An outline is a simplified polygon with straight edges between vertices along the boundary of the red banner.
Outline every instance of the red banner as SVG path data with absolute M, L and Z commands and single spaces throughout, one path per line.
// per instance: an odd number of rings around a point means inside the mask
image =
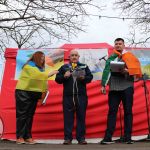
M 55 81 L 49 81 L 49 86 L 50 94 L 47 101 L 46 105 L 37 107 L 35 117 L 34 115 L 33 130 L 32 128 L 33 137 L 37 139 L 63 139 L 63 123 L 62 100 L 62 85 L 58 85 Z M 4 131 L 3 138 L 10 139 L 15 139 L 16 137 L 15 133 L 16 129 L 16 121 L 15 98 L 14 94 L 16 83 L 15 79 L 14 81 L 16 62 L 16 55 L 17 49 L 7 49 L 5 55 L 6 61 L 3 80 L 2 85 L 0 99 L 0 115 L 3 120 L 4 126 Z M 104 136 L 104 132 L 106 128 L 106 124 L 108 109 L 108 102 L 107 95 L 102 95 L 100 92 L 100 81 L 94 81 L 87 85 L 88 97 L 88 106 L 86 120 L 86 138 L 99 138 Z M 133 110 L 133 135 L 143 135 L 148 133 L 147 113 L 146 110 L 146 101 L 144 91 L 143 82 L 142 80 L 135 83 L 134 103 Z M 115 132 L 113 136 L 120 136 L 120 122 L 119 113 L 118 111 L 117 123 Z M 111 46 L 107 45 L 103 46 L 97 48 L 107 48 L 111 50 Z M 146 81 L 147 86 L 150 91 L 150 82 Z M 68 51 L 66 51 L 65 57 L 67 57 L 70 49 L 68 47 Z M 121 106 L 121 111 L 123 115 L 123 108 Z M 73 133 L 75 136 L 75 129 Z M 123 116 L 122 117 L 122 124 L 123 122 Z

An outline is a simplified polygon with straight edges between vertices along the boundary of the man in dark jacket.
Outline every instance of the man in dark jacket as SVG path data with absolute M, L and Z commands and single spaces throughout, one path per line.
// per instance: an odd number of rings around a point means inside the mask
M 93 76 L 87 65 L 83 64 L 79 62 L 79 55 L 77 51 L 73 49 L 70 53 L 70 63 L 64 65 L 60 67 L 59 72 L 56 76 L 55 81 L 60 84 L 63 84 L 64 89 L 63 90 L 63 104 L 64 124 L 64 143 L 62 144 L 67 144 L 65 145 L 71 144 L 73 137 L 72 138 L 72 133 L 74 122 L 74 113 L 76 112 L 77 127 L 76 128 L 76 138 L 79 144 L 88 144 L 85 140 L 85 123 L 86 111 L 88 99 L 86 89 L 86 84 L 91 82 Z

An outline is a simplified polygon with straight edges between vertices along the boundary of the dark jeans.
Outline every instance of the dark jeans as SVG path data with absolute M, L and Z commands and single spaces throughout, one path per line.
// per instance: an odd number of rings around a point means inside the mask
M 28 91 L 18 90 L 18 88 L 15 92 L 16 102 L 16 137 L 19 138 L 23 138 L 25 139 L 32 138 L 31 130 L 32 128 L 33 119 L 33 115 L 34 115 L 37 103 L 37 100 L 41 98 L 41 92 L 36 92 Z
M 76 120 L 77 124 L 76 131 L 76 138 L 79 142 L 85 139 L 85 133 L 86 129 L 85 122 L 86 113 L 87 103 L 87 96 L 81 95 L 77 96 L 76 94 L 74 98 L 75 102 L 75 104 L 74 106 L 73 100 L 73 96 L 64 96 L 63 105 L 64 122 L 64 139 L 67 140 L 71 140 L 73 139 L 72 134 L 72 132 L 74 124 L 74 116 L 76 112 Z
M 105 139 L 111 139 L 115 129 L 116 125 L 116 118 L 119 105 L 121 101 L 122 100 L 124 111 L 124 136 L 126 140 L 130 140 L 131 139 L 132 127 L 133 115 L 132 115 L 133 97 L 134 91 L 133 87 L 130 87 L 122 91 L 110 91 L 109 94 L 108 98 L 109 108 L 108 116 L 107 121 L 107 128 L 105 134 Z

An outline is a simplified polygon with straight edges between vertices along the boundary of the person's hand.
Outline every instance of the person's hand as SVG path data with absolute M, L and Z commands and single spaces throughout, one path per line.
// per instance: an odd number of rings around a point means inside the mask
M 123 74 L 127 74 L 128 73 L 128 69 L 126 68 L 125 67 L 122 71 Z
M 49 72 L 48 77 L 50 77 L 58 73 L 59 71 L 58 70 L 54 70 L 54 71 Z
M 85 78 L 85 76 L 81 76 L 77 78 L 80 80 L 84 80 Z
M 140 78 L 139 78 L 135 76 L 134 77 L 134 82 L 136 82 L 140 81 Z
M 101 92 L 101 93 L 105 95 L 106 93 L 106 88 L 103 86 L 102 85 Z
M 38 101 L 37 105 L 40 106 L 42 106 L 42 100 L 41 99 L 39 100 Z
M 64 75 L 65 78 L 67 78 L 71 76 L 71 72 L 70 71 L 66 71 Z
M 38 100 L 38 105 L 41 106 L 43 105 L 43 101 L 46 95 L 47 91 L 46 92 L 42 92 L 41 98 L 39 99 Z

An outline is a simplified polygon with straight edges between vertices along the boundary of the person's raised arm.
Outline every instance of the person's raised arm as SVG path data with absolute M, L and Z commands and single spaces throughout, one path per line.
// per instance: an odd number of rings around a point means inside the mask
M 48 77 L 50 77 L 58 73 L 59 71 L 58 70 L 54 70 L 54 71 L 49 72 Z
M 64 67 L 61 67 L 58 71 L 57 75 L 56 76 L 55 81 L 59 84 L 61 84 L 67 79 L 71 76 L 71 74 L 69 70 L 64 69 Z

